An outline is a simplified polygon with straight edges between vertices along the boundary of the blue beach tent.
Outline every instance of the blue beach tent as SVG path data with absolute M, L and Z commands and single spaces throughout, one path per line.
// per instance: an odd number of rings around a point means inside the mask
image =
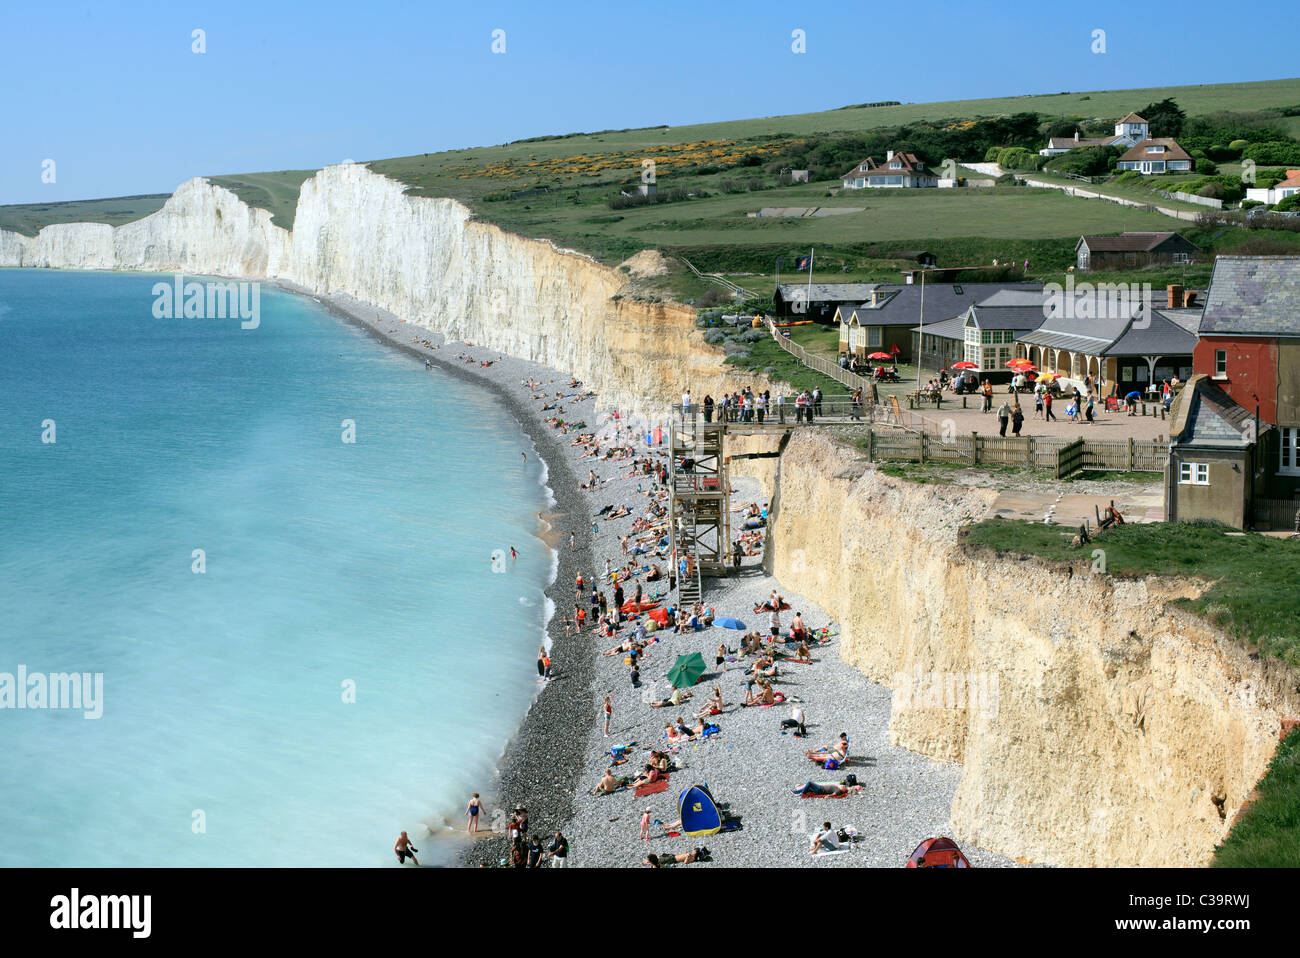
M 690 786 L 679 795 L 678 803 L 683 833 L 692 836 L 713 835 L 722 829 L 722 816 L 706 784 Z

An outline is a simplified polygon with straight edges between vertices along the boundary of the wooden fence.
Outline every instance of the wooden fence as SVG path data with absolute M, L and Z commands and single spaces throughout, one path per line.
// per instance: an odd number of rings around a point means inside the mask
M 1094 440 L 1034 437 L 1005 438 L 974 433 L 964 436 L 946 436 L 925 431 L 918 432 L 877 431 L 869 427 L 866 442 L 868 458 L 872 461 L 886 460 L 947 462 L 971 465 L 1008 465 L 1051 470 L 1060 478 L 1085 470 L 1162 472 L 1168 455 L 1168 444 L 1161 440 Z
M 1294 499 L 1256 499 L 1254 504 L 1256 525 L 1261 526 L 1266 524 L 1270 530 L 1291 530 L 1296 528 L 1296 521 L 1297 512 L 1300 508 L 1300 500 Z

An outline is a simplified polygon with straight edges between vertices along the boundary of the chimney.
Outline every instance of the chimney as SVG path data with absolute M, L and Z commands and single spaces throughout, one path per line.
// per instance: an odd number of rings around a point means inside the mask
M 894 151 L 890 150 L 887 153 L 886 160 L 887 162 L 892 161 L 894 155 Z
M 1177 308 L 1182 304 L 1183 300 L 1184 286 L 1176 284 L 1171 284 L 1167 286 L 1167 304 L 1168 308 Z
M 1076 127 L 1076 129 L 1074 132 L 1074 141 L 1077 143 L 1079 139 L 1079 131 Z
M 1191 308 L 1197 305 L 1196 301 L 1199 294 L 1194 290 L 1186 290 L 1184 296 L 1184 304 L 1185 308 Z

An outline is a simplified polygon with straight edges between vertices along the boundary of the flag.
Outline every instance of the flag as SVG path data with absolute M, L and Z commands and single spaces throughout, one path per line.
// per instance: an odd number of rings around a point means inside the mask
M 811 260 L 810 256 L 797 257 L 796 264 L 796 268 L 800 271 L 810 269 Z

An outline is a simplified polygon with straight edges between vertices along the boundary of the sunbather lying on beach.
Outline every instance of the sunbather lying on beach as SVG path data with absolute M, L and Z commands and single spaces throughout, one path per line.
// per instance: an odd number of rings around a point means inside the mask
M 693 732 L 690 728 L 680 724 L 675 724 L 671 722 L 665 724 L 665 736 L 671 744 L 680 741 L 687 741 L 691 740 L 695 737 Z
M 793 790 L 795 795 L 807 795 L 840 796 L 849 794 L 853 790 L 861 789 L 862 786 L 850 786 L 840 783 L 816 783 L 809 781 L 803 787 Z
M 847 733 L 841 733 L 839 739 L 831 746 L 807 751 L 806 755 L 811 761 L 824 762 L 829 759 L 834 759 L 841 765 L 847 757 L 849 749 L 849 745 Z
M 680 864 L 691 863 L 702 860 L 707 861 L 709 857 L 709 849 L 701 847 L 686 853 L 663 855 L 658 855 L 651 853 L 642 861 L 642 865 L 654 868 L 662 868 L 674 864 Z
M 650 707 L 657 708 L 680 705 L 684 701 L 689 699 L 693 696 L 691 692 L 680 689 L 675 689 L 670 698 L 650 703 Z

